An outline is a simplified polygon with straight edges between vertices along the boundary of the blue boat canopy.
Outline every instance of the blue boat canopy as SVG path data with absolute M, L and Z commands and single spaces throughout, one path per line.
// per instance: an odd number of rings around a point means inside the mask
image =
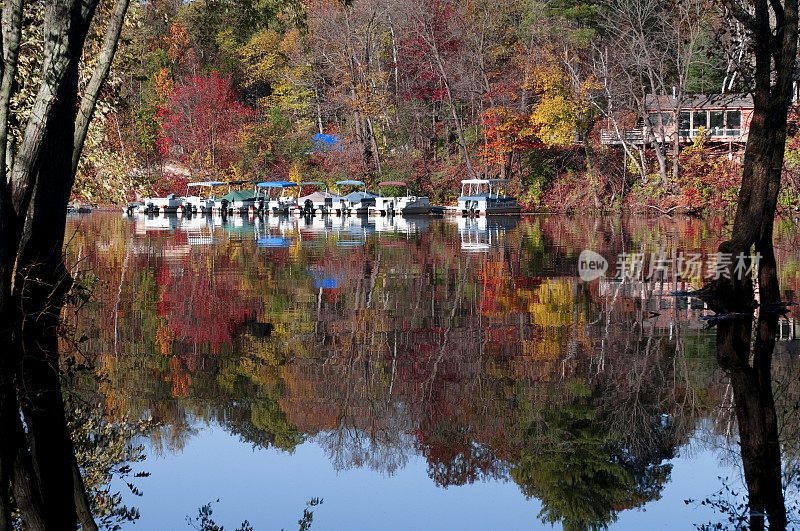
M 354 180 L 344 180 L 342 181 L 337 181 L 337 186 L 366 186 L 365 183 L 366 182 Z
M 294 187 L 298 184 L 293 182 L 287 181 L 273 181 L 271 182 L 261 182 L 257 184 L 258 187 L 265 188 L 285 188 Z
M 350 203 L 358 203 L 366 199 L 370 199 L 378 197 L 377 194 L 367 191 L 368 192 L 359 191 L 355 191 L 345 195 L 341 197 L 346 200 Z
M 288 247 L 292 244 L 291 240 L 281 237 L 269 236 L 271 237 L 262 237 L 257 239 L 256 242 L 257 246 L 261 248 L 275 248 Z
M 323 182 L 311 181 L 309 182 L 302 182 L 301 181 L 300 186 L 314 185 L 321 186 L 325 186 L 327 189 L 327 184 Z

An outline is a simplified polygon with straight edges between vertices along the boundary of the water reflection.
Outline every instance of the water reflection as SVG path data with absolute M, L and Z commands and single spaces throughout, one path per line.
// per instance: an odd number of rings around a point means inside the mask
M 167 453 L 191 443 L 193 419 L 213 421 L 257 448 L 276 448 L 289 453 L 309 442 L 324 448 L 335 469 L 368 468 L 390 476 L 421 455 L 431 481 L 443 487 L 495 480 L 513 480 L 524 495 L 541 501 L 540 519 L 571 529 L 605 528 L 624 512 L 659 500 L 670 481 L 674 459 L 691 438 L 706 430 L 736 448 L 730 428 L 738 418 L 752 508 L 769 512 L 772 526 L 781 525 L 774 479 L 780 468 L 767 336 L 751 368 L 744 353 L 748 320 L 721 321 L 716 331 L 705 329 L 712 311 L 695 298 L 675 294 L 703 286 L 677 277 L 583 283 L 577 277 L 576 260 L 582 249 L 593 249 L 608 257 L 630 252 L 657 253 L 679 249 L 712 252 L 725 234 L 721 224 L 691 220 L 619 220 L 548 217 L 450 220 L 391 218 L 164 218 L 123 219 L 95 214 L 75 222 L 69 252 L 71 265 L 98 277 L 92 301 L 70 318 L 76 334 L 85 337 L 78 357 L 96 363 L 105 377 L 85 387 L 110 418 L 153 417 L 165 426 L 151 437 Z M 795 231 L 788 225 L 777 229 L 783 301 L 794 301 L 798 281 Z M 787 375 L 796 362 L 788 354 L 776 361 Z M 759 314 L 758 330 L 778 330 L 778 317 L 764 325 Z M 796 307 L 780 321 L 795 330 Z M 735 408 L 727 408 L 730 384 Z M 796 354 L 794 341 L 783 347 Z
M 772 364 L 779 320 L 788 313 L 787 302 L 780 299 L 779 281 L 776 274 L 773 249 L 761 250 L 767 255 L 757 282 L 758 299 L 749 294 L 735 296 L 724 292 L 710 299 L 710 306 L 721 314 L 717 322 L 717 361 L 730 377 L 739 436 L 742 463 L 748 496 L 748 510 L 747 519 L 742 515 L 732 515 L 737 524 L 747 524 L 752 529 L 764 529 L 766 521 L 771 529 L 786 529 L 787 522 L 782 471 L 780 431 L 773 392 Z

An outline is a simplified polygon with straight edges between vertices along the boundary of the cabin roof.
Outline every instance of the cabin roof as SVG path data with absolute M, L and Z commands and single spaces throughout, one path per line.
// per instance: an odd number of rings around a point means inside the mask
M 681 103 L 681 109 L 685 110 L 694 109 L 723 108 L 753 108 L 753 99 L 750 94 L 736 93 L 729 94 L 699 94 L 686 96 Z M 664 111 L 676 109 L 676 99 L 671 96 L 662 95 L 658 96 L 654 95 L 648 95 L 645 100 L 646 109 L 651 112 L 660 110 Z

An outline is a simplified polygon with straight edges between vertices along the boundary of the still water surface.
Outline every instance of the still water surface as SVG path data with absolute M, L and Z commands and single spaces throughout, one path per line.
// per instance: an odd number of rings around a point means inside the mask
M 702 281 L 678 278 L 675 270 L 651 273 L 657 256 L 701 255 L 704 275 L 728 228 L 721 221 L 688 219 L 589 219 L 552 216 L 487 219 L 321 218 L 218 219 L 134 218 L 95 214 L 72 218 L 68 226 L 68 264 L 94 286 L 91 300 L 71 318 L 82 340 L 79 350 L 106 375 L 92 392 L 109 419 L 152 417 L 162 425 L 143 441 L 148 459 L 133 466 L 151 475 L 134 481 L 142 496 L 133 496 L 123 480 L 112 483 L 142 514 L 134 529 L 181 529 L 200 506 L 214 500 L 214 519 L 232 530 L 245 518 L 258 529 L 294 529 L 309 498 L 324 498 L 314 510 L 314 529 L 490 529 L 677 528 L 728 521 L 725 512 L 699 503 L 728 484 L 735 493 L 722 496 L 735 504 L 744 494 L 731 384 L 716 362 L 715 332 L 702 317 L 710 314 L 701 301 L 673 293 L 702 287 Z M 781 322 L 772 365 L 787 481 L 796 467 L 800 315 L 794 306 Z M 783 299 L 796 302 L 800 280 L 799 229 L 789 221 L 776 225 L 776 249 Z M 583 249 L 595 250 L 610 261 L 607 275 L 587 284 L 578 277 L 578 257 Z M 617 260 L 636 252 L 645 257 L 642 278 L 614 279 Z

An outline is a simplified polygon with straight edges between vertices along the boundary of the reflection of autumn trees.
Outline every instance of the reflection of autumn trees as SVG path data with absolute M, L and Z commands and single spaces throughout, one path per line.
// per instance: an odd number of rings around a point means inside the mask
M 512 478 L 525 494 L 543 500 L 542 519 L 576 528 L 610 523 L 620 511 L 657 499 L 671 471 L 664 461 L 724 399 L 724 382 L 714 369 L 713 336 L 700 330 L 699 313 L 672 300 L 656 319 L 648 311 L 663 289 L 649 284 L 636 292 L 581 284 L 574 276 L 576 255 L 585 247 L 609 254 L 632 248 L 716 247 L 707 236 L 720 228 L 697 220 L 680 222 L 534 218 L 505 233 L 500 245 L 483 254 L 462 253 L 454 225 L 433 222 L 430 230 L 382 246 L 380 237 L 369 237 L 361 247 L 338 247 L 337 238 L 306 234 L 289 249 L 257 249 L 245 226 L 237 236 L 213 227 L 213 245 L 189 246 L 182 231 L 133 236 L 117 219 L 94 217 L 78 228 L 69 251 L 103 280 L 90 309 L 75 326 L 89 337 L 83 348 L 107 376 L 100 388 L 107 414 L 149 415 L 167 426 L 159 433 L 165 445 L 182 445 L 194 417 L 213 420 L 252 444 L 290 451 L 310 437 L 326 449 L 336 469 L 366 466 L 392 474 L 415 453 L 427 459 L 429 476 L 440 486 L 460 485 L 491 478 Z M 589 497 L 594 503 L 581 505 L 575 500 Z

